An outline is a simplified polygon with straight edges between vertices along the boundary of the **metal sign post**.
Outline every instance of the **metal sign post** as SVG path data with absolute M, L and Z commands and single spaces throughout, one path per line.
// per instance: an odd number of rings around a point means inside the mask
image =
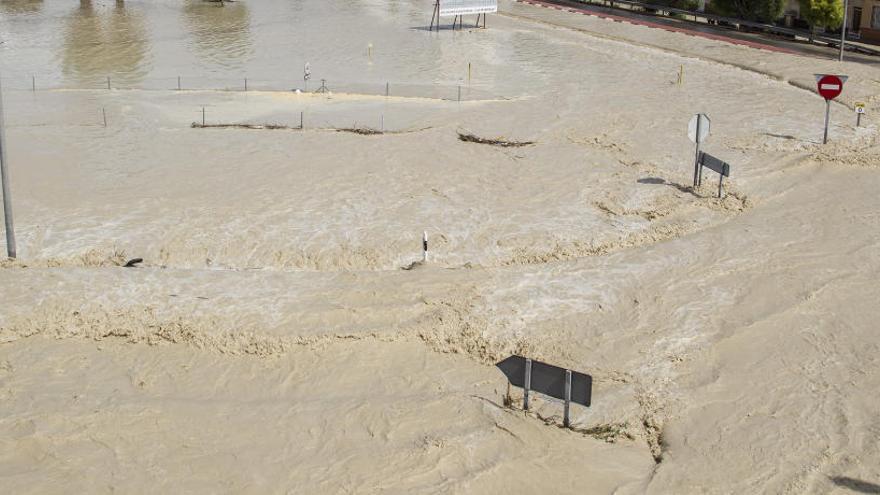
M 815 74 L 817 82 L 817 87 L 818 93 L 826 100 L 826 106 L 823 137 L 823 144 L 827 143 L 829 125 L 830 123 L 830 102 L 839 95 L 841 94 L 844 84 L 849 77 L 845 75 L 821 74 Z
M 841 28 L 841 34 L 839 52 L 839 60 L 841 63 L 844 59 L 845 42 L 847 18 L 848 0 L 843 0 L 843 20 Z M 855 29 L 859 29 L 858 25 Z
M 508 386 L 513 385 L 523 388 L 523 410 L 529 411 L 531 391 L 538 392 L 564 401 L 563 425 L 570 428 L 570 406 L 573 402 L 587 407 L 591 406 L 592 376 L 526 358 L 521 356 L 513 355 L 496 364 L 508 379 Z
M 823 144 L 827 144 L 829 124 L 830 118 L 830 99 L 826 99 L 826 107 L 824 123 Z
M 571 393 L 571 382 L 572 374 L 571 370 L 565 370 L 565 395 L 564 412 L 563 423 L 566 428 L 570 428 L 570 418 L 569 411 L 570 413 Z
M 857 115 L 857 118 L 856 127 L 859 127 L 862 115 L 865 114 L 865 103 L 861 102 L 856 102 L 854 105 L 855 111 Z
M 708 137 L 711 126 L 711 120 L 704 114 L 700 113 L 693 116 L 689 123 L 688 130 L 688 136 L 690 140 L 696 144 L 694 168 L 693 186 L 696 188 L 700 182 L 700 174 L 699 159 L 701 143 Z
M 7 171 L 7 164 L 5 136 L 2 99 L 2 87 L 0 87 L 0 182 L 2 182 L 2 191 L 7 249 L 7 256 L 12 259 L 16 258 L 16 248 L 11 201 L 9 178 Z

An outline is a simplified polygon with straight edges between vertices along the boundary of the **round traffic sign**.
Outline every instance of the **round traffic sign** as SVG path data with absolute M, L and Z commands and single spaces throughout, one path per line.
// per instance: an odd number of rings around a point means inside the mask
M 838 96 L 842 92 L 843 86 L 843 82 L 838 76 L 832 75 L 825 75 L 819 79 L 817 85 L 819 94 L 827 100 L 831 100 Z
M 688 136 L 691 141 L 695 143 L 700 143 L 704 142 L 710 131 L 711 122 L 707 115 L 701 113 L 693 116 L 689 123 L 688 130 Z

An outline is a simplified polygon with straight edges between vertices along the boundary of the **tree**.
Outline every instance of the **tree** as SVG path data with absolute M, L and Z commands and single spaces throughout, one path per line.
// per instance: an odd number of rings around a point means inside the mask
M 842 25 L 843 17 L 843 9 L 842 0 L 799 0 L 800 8 L 800 16 L 811 25 L 811 32 L 815 31 L 815 27 L 822 27 L 836 29 Z
M 709 5 L 712 11 L 719 14 L 754 21 L 758 21 L 770 23 L 781 17 L 785 6 L 785 0 L 712 0 Z

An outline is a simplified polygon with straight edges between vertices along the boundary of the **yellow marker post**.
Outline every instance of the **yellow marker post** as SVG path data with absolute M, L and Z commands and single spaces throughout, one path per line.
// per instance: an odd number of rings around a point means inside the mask
M 859 127 L 862 115 L 865 114 L 865 103 L 861 102 L 857 102 L 854 104 L 854 108 L 857 115 L 857 120 L 856 127 Z

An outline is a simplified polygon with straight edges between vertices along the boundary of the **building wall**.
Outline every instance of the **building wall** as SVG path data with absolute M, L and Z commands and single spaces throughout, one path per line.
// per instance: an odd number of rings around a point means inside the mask
M 861 39 L 865 41 L 880 42 L 880 0 L 862 0 L 860 5 L 857 4 L 852 7 L 862 7 L 862 18 L 859 27 L 852 26 L 851 29 L 860 31 Z M 849 14 L 852 19 L 853 10 L 851 7 Z

